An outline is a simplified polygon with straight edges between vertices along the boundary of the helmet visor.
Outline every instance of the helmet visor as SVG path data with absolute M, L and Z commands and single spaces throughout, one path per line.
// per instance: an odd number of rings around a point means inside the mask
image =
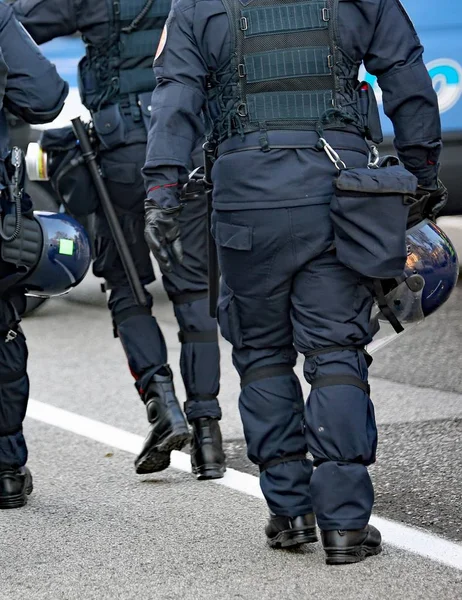
M 415 280 L 413 286 L 408 284 L 411 282 L 404 281 L 386 295 L 387 304 L 397 318 L 404 329 L 404 331 L 397 333 L 391 324 L 380 310 L 377 304 L 374 304 L 371 315 L 370 324 L 370 331 L 373 338 L 372 342 L 367 346 L 367 353 L 372 354 L 412 329 L 418 324 L 424 320 L 424 316 L 422 308 L 422 300 L 423 286 L 418 289 Z M 410 289 L 414 286 L 414 290 Z

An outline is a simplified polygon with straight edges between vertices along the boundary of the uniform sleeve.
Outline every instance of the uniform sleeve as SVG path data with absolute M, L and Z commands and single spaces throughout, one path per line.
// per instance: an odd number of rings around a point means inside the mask
M 154 64 L 158 84 L 152 95 L 151 121 L 148 136 L 146 163 L 143 170 L 148 196 L 160 205 L 167 207 L 177 205 L 177 193 L 179 181 L 185 178 L 191 158 L 191 154 L 198 139 L 204 134 L 204 127 L 201 115 L 206 98 L 206 81 L 208 69 L 202 57 L 193 33 L 194 5 L 182 10 L 181 1 L 173 7 L 166 24 L 166 35 L 165 46 Z
M 32 124 L 40 124 L 49 122 L 55 119 L 61 111 L 68 93 L 68 84 L 60 78 L 55 68 L 41 53 L 39 49 L 19 22 L 15 18 L 11 9 L 4 4 L 0 4 L 0 44 L 8 70 L 8 74 L 4 102 L 5 107 L 13 114 Z
M 41 44 L 61 36 L 71 35 L 77 31 L 77 27 L 75 9 L 75 4 L 78 3 L 73 0 L 16 0 L 12 6 L 17 18 L 24 26 L 36 43 Z
M 395 144 L 399 157 L 408 170 L 415 174 L 422 186 L 435 186 L 438 172 L 438 161 L 441 149 L 441 128 L 437 97 L 432 85 L 431 79 L 422 59 L 423 49 L 412 23 L 399 0 L 381 0 L 374 37 L 364 60 L 367 70 L 378 77 L 378 83 L 383 92 L 384 111 L 393 123 L 395 135 Z

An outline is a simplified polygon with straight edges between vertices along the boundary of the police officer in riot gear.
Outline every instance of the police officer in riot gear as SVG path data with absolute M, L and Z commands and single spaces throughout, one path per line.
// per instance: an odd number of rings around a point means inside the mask
M 68 86 L 58 75 L 53 65 L 47 61 L 14 16 L 12 9 L 0 2 L 0 162 L 1 192 L 0 199 L 2 230 L 0 269 L 0 509 L 21 507 L 26 503 L 28 494 L 32 493 L 32 476 L 26 465 L 28 454 L 22 428 L 29 396 L 29 382 L 27 372 L 27 362 L 28 354 L 25 337 L 19 325 L 21 314 L 25 307 L 25 298 L 17 270 L 13 264 L 3 259 L 7 239 L 11 239 L 15 235 L 5 235 L 5 224 L 11 203 L 7 190 L 21 166 L 10 156 L 7 125 L 3 105 L 13 114 L 32 124 L 40 124 L 49 122 L 56 118 L 62 109 L 68 92 Z M 19 207 L 25 221 L 31 220 L 31 201 L 24 197 Z
M 369 321 L 373 299 L 371 282 L 358 271 L 344 265 L 337 254 L 330 208 L 334 181 L 343 181 L 341 207 L 376 193 L 375 202 L 387 197 L 400 216 L 396 223 L 398 256 L 387 262 L 399 273 L 405 266 L 406 205 L 418 184 L 432 193 L 435 201 L 446 193 L 438 181 L 438 162 L 441 146 L 440 122 L 436 95 L 422 59 L 422 48 L 412 23 L 398 0 L 249 0 L 176 0 L 167 22 L 165 45 L 155 63 L 157 79 L 144 175 L 147 183 L 146 232 L 174 260 L 174 245 L 182 236 L 177 224 L 182 211 L 176 185 L 181 179 L 195 140 L 203 130 L 202 111 L 208 116 L 208 155 L 213 162 L 213 234 L 216 240 L 222 277 L 218 314 L 221 332 L 233 345 L 233 362 L 241 377 L 240 410 L 250 459 L 261 468 L 261 487 L 271 512 L 266 532 L 270 546 L 283 547 L 316 541 L 316 517 L 328 564 L 352 563 L 381 552 L 381 535 L 369 522 L 375 493 L 366 467 L 374 462 L 377 438 L 373 406 L 369 397 L 367 343 L 371 340 Z M 378 114 L 371 88 L 358 80 L 360 63 L 379 78 L 385 110 L 394 125 L 398 154 L 405 167 L 376 169 L 374 176 L 367 167 L 376 162 L 365 138 L 381 142 Z M 293 370 L 298 352 L 305 356 L 304 375 L 312 387 L 305 408 L 300 384 Z M 369 223 L 372 238 L 377 216 Z M 386 250 L 387 242 L 380 239 L 378 248 Z M 314 464 L 306 456 L 308 449 L 314 458 Z M 157 224 L 162 221 L 162 236 Z
M 14 5 L 17 16 L 38 44 L 56 37 L 80 32 L 86 47 L 86 55 L 79 64 L 80 91 L 83 104 L 90 110 L 100 147 L 100 162 L 111 199 L 118 214 L 142 284 L 148 284 L 155 280 L 148 247 L 144 239 L 143 203 L 145 194 L 140 171 L 145 161 L 146 133 L 151 111 L 151 93 L 155 86 L 152 63 L 170 7 L 170 0 L 44 0 L 38 3 L 33 0 L 17 0 Z M 219 422 L 221 412 L 217 398 L 219 387 L 219 352 L 216 321 L 207 312 L 206 238 L 203 215 L 192 207 L 185 209 L 179 221 L 183 245 L 183 261 L 171 267 L 168 261 L 159 260 L 165 288 L 173 306 L 180 329 L 181 355 L 180 364 L 187 395 L 184 412 L 193 429 L 191 456 L 193 472 L 201 479 L 223 477 L 225 466 Z M 151 428 L 142 450 L 135 463 L 137 473 L 146 473 L 163 470 L 169 465 L 171 451 L 182 447 L 191 436 L 176 397 L 164 339 L 156 320 L 151 314 L 152 298 L 147 294 L 149 305 L 143 307 L 136 304 L 102 209 L 97 208 L 96 259 L 93 266 L 95 275 L 104 278 L 110 291 L 109 302 L 115 333 L 121 340 L 137 390 L 146 406 Z M 160 188 L 171 179 L 164 180 L 158 182 Z

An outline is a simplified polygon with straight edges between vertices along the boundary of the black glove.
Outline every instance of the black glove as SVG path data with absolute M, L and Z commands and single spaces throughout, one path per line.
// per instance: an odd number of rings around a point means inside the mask
M 152 200 L 146 198 L 145 203 L 145 238 L 149 247 L 163 271 L 171 271 L 173 267 L 171 259 L 172 257 L 180 263 L 182 263 L 183 257 L 183 252 L 180 237 L 180 230 L 178 219 L 182 206 L 164 209 L 160 207 Z
M 422 199 L 428 194 L 428 198 L 424 201 L 425 206 L 423 210 L 424 215 L 432 220 L 436 219 L 438 215 L 448 202 L 448 191 L 442 182 L 438 179 L 436 186 L 432 188 L 418 187 L 416 195 L 418 199 Z

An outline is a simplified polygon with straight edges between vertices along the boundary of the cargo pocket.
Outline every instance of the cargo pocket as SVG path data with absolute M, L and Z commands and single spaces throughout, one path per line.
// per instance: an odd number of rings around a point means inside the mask
M 93 262 L 93 273 L 95 276 L 107 279 L 114 279 L 114 269 L 117 265 L 119 257 L 114 241 L 109 237 L 97 235 L 95 242 L 95 252 L 96 256 Z
M 125 129 L 120 110 L 119 105 L 113 104 L 93 113 L 94 128 L 102 145 L 105 149 L 111 149 L 124 144 L 125 138 Z
M 243 347 L 243 339 L 239 319 L 238 308 L 236 304 L 236 299 L 234 293 L 226 284 L 222 278 L 220 286 L 220 294 L 217 307 L 217 318 L 222 336 L 233 345 L 234 348 L 239 349 Z
M 217 245 L 221 264 L 225 274 L 231 281 L 242 272 L 243 264 L 243 251 L 250 251 L 252 247 L 252 228 L 248 226 L 229 223 L 214 220 L 212 232 Z M 243 348 L 243 337 L 241 329 L 237 302 L 234 292 L 222 278 L 217 311 L 217 317 L 223 337 L 231 343 L 235 349 Z
M 329 212 L 333 223 L 337 256 L 340 262 L 361 274 L 373 278 L 391 278 L 400 276 L 404 269 L 407 256 L 406 247 L 406 233 L 409 208 L 416 201 L 413 197 L 417 188 L 417 178 L 401 166 L 371 169 L 365 168 L 343 169 L 334 184 L 335 189 Z

